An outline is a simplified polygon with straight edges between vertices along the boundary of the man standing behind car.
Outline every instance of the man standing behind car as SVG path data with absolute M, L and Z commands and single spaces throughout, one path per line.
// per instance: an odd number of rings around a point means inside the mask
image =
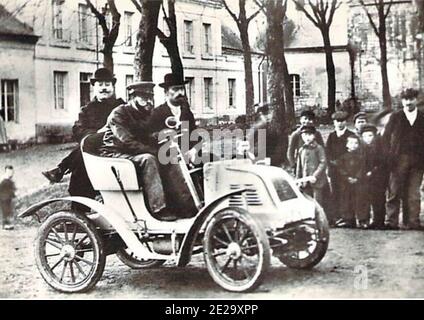
M 419 217 L 420 211 L 420 186 L 422 182 L 424 170 L 424 114 L 417 109 L 417 101 L 418 91 L 414 89 L 405 89 L 401 94 L 403 109 L 397 111 L 392 114 L 384 130 L 383 139 L 387 154 L 389 163 L 388 164 L 390 172 L 389 185 L 389 194 L 386 205 L 387 213 L 387 218 L 386 229 L 399 229 L 399 218 L 400 202 L 402 199 L 403 217 L 403 223 L 406 229 L 422 230 Z
M 176 220 L 174 213 L 167 209 L 165 195 L 160 174 L 159 163 L 156 157 L 158 149 L 156 143 L 151 136 L 150 132 L 149 123 L 151 112 L 154 106 L 153 83 L 148 81 L 143 81 L 134 83 L 128 86 L 130 101 L 114 109 L 108 118 L 103 139 L 103 144 L 100 150 L 102 156 L 128 159 L 135 163 L 149 210 L 155 218 L 166 221 L 171 221 Z
M 90 79 L 94 94 L 94 99 L 81 109 L 78 118 L 73 127 L 73 138 L 79 143 L 88 135 L 95 133 L 105 125 L 107 118 L 113 109 L 119 105 L 124 104 L 124 100 L 115 98 L 115 87 L 116 79 L 108 69 L 101 68 L 95 71 L 94 78 Z M 79 145 L 55 167 L 55 168 L 41 173 L 52 183 L 56 183 L 60 182 L 65 174 L 72 173 L 69 188 L 69 193 L 73 196 L 82 196 L 94 198 L 96 194 L 87 175 Z M 80 210 L 84 208 L 76 204 Z

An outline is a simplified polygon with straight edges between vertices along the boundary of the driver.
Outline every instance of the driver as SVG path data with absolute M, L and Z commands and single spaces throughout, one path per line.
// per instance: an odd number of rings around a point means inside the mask
M 176 216 L 166 206 L 166 202 L 165 195 L 159 171 L 159 164 L 156 157 L 157 151 L 156 143 L 151 138 L 149 127 L 150 114 L 154 106 L 153 82 L 143 81 L 135 83 L 128 86 L 130 100 L 127 104 L 123 104 L 113 110 L 108 119 L 104 131 L 103 145 L 100 150 L 102 156 L 122 158 L 128 159 L 134 162 L 138 169 L 137 171 L 141 178 L 141 182 L 150 212 L 155 218 L 165 221 L 172 221 L 176 220 Z

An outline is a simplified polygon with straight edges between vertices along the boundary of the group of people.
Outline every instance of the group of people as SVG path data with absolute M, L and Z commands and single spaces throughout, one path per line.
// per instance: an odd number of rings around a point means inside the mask
M 127 88 L 129 96 L 128 103 L 116 98 L 114 88 L 116 80 L 111 72 L 104 67 L 95 72 L 95 76 L 91 81 L 94 90 L 94 99 L 87 105 L 83 107 L 73 128 L 74 139 L 80 142 L 87 136 L 96 133 L 101 133 L 102 143 L 98 151 L 100 156 L 122 158 L 131 160 L 136 166 L 140 181 L 146 200 L 146 204 L 151 214 L 160 220 L 171 221 L 181 218 L 193 216 L 197 211 L 193 200 L 185 182 L 179 166 L 173 163 L 162 164 L 158 160 L 157 156 L 160 146 L 158 140 L 158 133 L 162 130 L 167 129 L 166 119 L 171 117 L 178 123 L 188 123 L 189 131 L 195 129 L 195 122 L 194 117 L 188 105 L 185 93 L 185 82 L 179 79 L 173 74 L 165 75 L 163 83 L 159 84 L 165 91 L 166 102 L 154 109 L 154 83 L 149 81 L 143 81 L 130 84 Z M 77 147 L 53 169 L 42 173 L 52 183 L 60 182 L 65 174 L 71 173 L 69 192 L 73 196 L 84 196 L 92 198 L 96 198 L 96 193 L 91 184 L 83 163 L 80 147 Z M 187 152 L 187 158 L 191 161 L 198 150 L 194 147 Z M 73 209 L 81 211 L 88 210 L 84 206 L 74 203 Z
M 386 126 L 379 132 L 375 125 L 368 123 L 366 113 L 358 112 L 353 119 L 355 130 L 351 131 L 347 127 L 348 113 L 341 111 L 335 112 L 332 116 L 334 131 L 330 133 L 325 144 L 320 133 L 314 126 L 315 114 L 310 111 L 301 112 L 300 127 L 290 135 L 287 157 L 294 170 L 299 186 L 325 208 L 331 225 L 337 227 L 372 229 L 386 229 L 395 230 L 400 228 L 399 219 L 400 204 L 402 203 L 403 229 L 423 230 L 420 220 L 420 187 L 423 179 L 424 167 L 424 114 L 417 109 L 418 90 L 409 88 L 401 92 L 401 96 L 403 109 L 393 112 Z

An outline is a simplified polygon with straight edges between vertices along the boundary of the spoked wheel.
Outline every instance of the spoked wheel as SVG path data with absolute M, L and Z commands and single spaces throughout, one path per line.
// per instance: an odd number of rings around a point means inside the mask
M 59 291 L 69 293 L 86 291 L 90 289 L 97 283 L 101 276 L 105 265 L 106 256 L 104 252 L 102 240 L 92 222 L 83 216 L 72 212 L 58 212 L 51 215 L 41 226 L 36 239 L 35 248 L 35 254 L 37 266 L 43 278 L 50 286 Z
M 252 290 L 259 286 L 270 264 L 270 248 L 267 236 L 258 221 L 245 210 L 238 208 L 227 208 L 216 214 L 207 225 L 205 232 L 203 243 L 205 261 L 209 272 L 214 281 L 224 289 L 235 292 L 243 292 Z
M 130 249 L 126 248 L 122 248 L 117 251 L 116 255 L 120 260 L 122 262 L 126 265 L 133 269 L 146 269 L 158 267 L 162 265 L 166 261 L 164 260 L 159 260 L 145 259 L 137 257 Z
M 320 207 L 317 207 L 314 220 L 309 223 L 305 222 L 304 229 L 308 234 L 308 241 L 303 245 L 299 246 L 295 244 L 289 244 L 289 246 L 295 248 L 281 252 L 276 252 L 276 255 L 282 263 L 291 268 L 300 269 L 308 269 L 313 267 L 319 263 L 324 257 L 328 247 L 329 241 L 329 227 L 324 210 Z

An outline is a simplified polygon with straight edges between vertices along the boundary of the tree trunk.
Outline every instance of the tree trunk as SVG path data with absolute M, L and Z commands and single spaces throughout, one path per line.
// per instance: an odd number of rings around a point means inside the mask
M 279 166 L 287 162 L 286 155 L 288 143 L 288 128 L 285 109 L 286 105 L 285 101 L 284 74 L 284 61 L 282 53 L 284 50 L 282 39 L 283 39 L 283 22 L 281 18 L 284 14 L 279 0 L 269 0 L 266 5 L 267 7 L 267 38 L 266 53 L 269 58 L 268 63 L 268 90 L 271 107 L 274 111 L 274 116 L 271 122 L 270 130 L 276 132 L 273 136 L 278 136 L 278 140 L 273 142 L 274 150 L 267 150 L 267 154 L 271 154 L 271 160 L 273 165 Z
M 152 74 L 153 70 L 152 67 L 154 48 L 155 45 L 158 17 L 162 1 L 154 0 L 144 0 L 141 4 L 141 16 L 137 38 L 134 62 L 135 76 L 137 80 L 149 81 L 153 80 Z
M 252 70 L 252 65 L 251 48 L 248 35 L 248 25 L 247 21 L 243 21 L 239 24 L 239 28 L 243 50 L 244 65 L 245 77 L 245 87 L 246 109 L 247 123 L 251 123 L 253 121 L 254 109 L 254 90 Z
M 108 69 L 113 73 L 114 71 L 114 67 L 113 52 L 111 51 L 103 51 L 103 66 Z
M 355 49 L 356 50 L 353 46 L 349 45 L 348 50 L 349 56 L 349 60 L 351 75 L 350 79 L 351 89 L 350 98 L 355 99 L 356 99 L 355 77 L 355 71 L 356 53 Z
M 286 107 L 285 109 L 286 113 L 286 123 L 288 128 L 293 128 L 295 125 L 296 121 L 295 116 L 294 95 L 289 72 L 287 62 L 285 58 L 285 52 L 284 48 L 285 44 L 283 40 L 282 46 L 283 50 L 281 54 L 282 56 L 283 71 L 284 81 L 285 101 Z
M 335 112 L 336 96 L 336 74 L 335 69 L 332 52 L 332 48 L 330 40 L 329 32 L 328 28 L 323 27 L 322 32 L 326 62 L 327 77 L 328 87 L 328 105 L 327 116 L 331 116 L 331 114 Z
M 385 109 L 390 110 L 392 109 L 392 104 L 390 91 L 388 75 L 387 68 L 387 50 L 386 27 L 386 20 L 384 16 L 384 4 L 379 11 L 379 34 L 380 58 L 380 62 L 382 81 L 382 88 L 383 104 Z

